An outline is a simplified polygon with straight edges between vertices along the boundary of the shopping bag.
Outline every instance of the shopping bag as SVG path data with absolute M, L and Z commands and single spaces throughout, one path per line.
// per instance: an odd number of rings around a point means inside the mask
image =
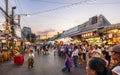
M 62 70 L 63 72 L 67 70 L 67 68 L 68 67 L 64 66 L 61 68 L 61 72 Z

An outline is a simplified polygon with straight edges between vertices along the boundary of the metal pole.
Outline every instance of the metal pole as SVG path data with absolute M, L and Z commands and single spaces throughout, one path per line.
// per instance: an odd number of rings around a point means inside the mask
M 12 40 L 11 39 L 12 43 L 12 49 L 11 53 L 12 51 L 12 57 L 14 55 L 14 51 L 15 45 L 14 46 L 15 41 L 14 43 L 15 32 L 14 25 L 15 27 L 14 18 L 14 9 L 16 9 L 15 5 L 13 8 L 12 6 L 12 14 L 11 18 L 12 16 L 11 24 L 11 28 Z
M 8 16 L 6 16 L 6 20 L 5 29 L 5 34 L 8 35 L 9 31 L 8 18 Z M 6 0 L 6 14 L 8 14 L 8 0 Z
M 12 17 L 11 22 L 11 33 L 13 38 L 15 36 L 15 32 L 14 25 L 15 27 L 14 16 L 14 9 L 16 9 L 16 7 L 12 7 L 12 14 L 11 19 Z
M 8 0 L 6 0 L 6 12 L 8 15 Z M 8 24 L 8 16 L 6 16 L 6 21 Z
M 12 23 L 14 26 L 14 9 L 16 9 L 15 5 L 13 8 L 12 6 Z
M 9 49 L 8 46 L 9 48 L 8 43 L 8 39 L 9 29 L 8 20 L 8 16 L 6 16 L 6 20 L 5 24 L 6 22 L 5 26 L 5 30 L 6 42 L 7 49 Z M 5 4 L 6 2 L 6 14 L 8 14 L 8 0 L 6 0 Z
M 6 15 L 4 16 L 8 16 L 8 18 L 11 18 L 1 6 L 0 5 L 0 10 Z
M 22 16 L 18 15 L 18 24 L 20 27 L 20 21 L 21 17 Z

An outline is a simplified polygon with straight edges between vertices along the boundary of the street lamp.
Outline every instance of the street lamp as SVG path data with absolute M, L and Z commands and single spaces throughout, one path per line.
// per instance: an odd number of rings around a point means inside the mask
M 18 15 L 18 23 L 19 27 L 20 25 L 21 16 L 28 16 L 29 18 L 30 14 L 15 14 Z
M 21 16 L 30 16 L 30 14 L 16 14 L 18 17 L 17 21 L 18 19 L 18 25 L 20 28 L 21 31 L 21 24 L 20 26 Z M 24 43 L 24 40 L 23 41 Z

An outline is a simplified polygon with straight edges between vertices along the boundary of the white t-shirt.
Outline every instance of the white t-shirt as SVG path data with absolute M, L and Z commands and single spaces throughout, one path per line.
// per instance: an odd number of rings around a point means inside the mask
M 78 50 L 77 48 L 74 52 L 73 50 L 72 57 L 74 56 L 78 56 Z
M 30 54 L 29 52 L 29 56 L 30 58 L 33 57 L 34 59 L 34 53 Z
M 116 66 L 116 67 L 111 70 L 118 75 L 120 75 L 120 66 Z

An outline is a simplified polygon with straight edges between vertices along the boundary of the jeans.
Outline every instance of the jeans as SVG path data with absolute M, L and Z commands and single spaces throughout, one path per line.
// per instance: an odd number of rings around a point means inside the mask
M 75 67 L 77 67 L 78 63 L 78 56 L 73 56 L 73 62 Z

